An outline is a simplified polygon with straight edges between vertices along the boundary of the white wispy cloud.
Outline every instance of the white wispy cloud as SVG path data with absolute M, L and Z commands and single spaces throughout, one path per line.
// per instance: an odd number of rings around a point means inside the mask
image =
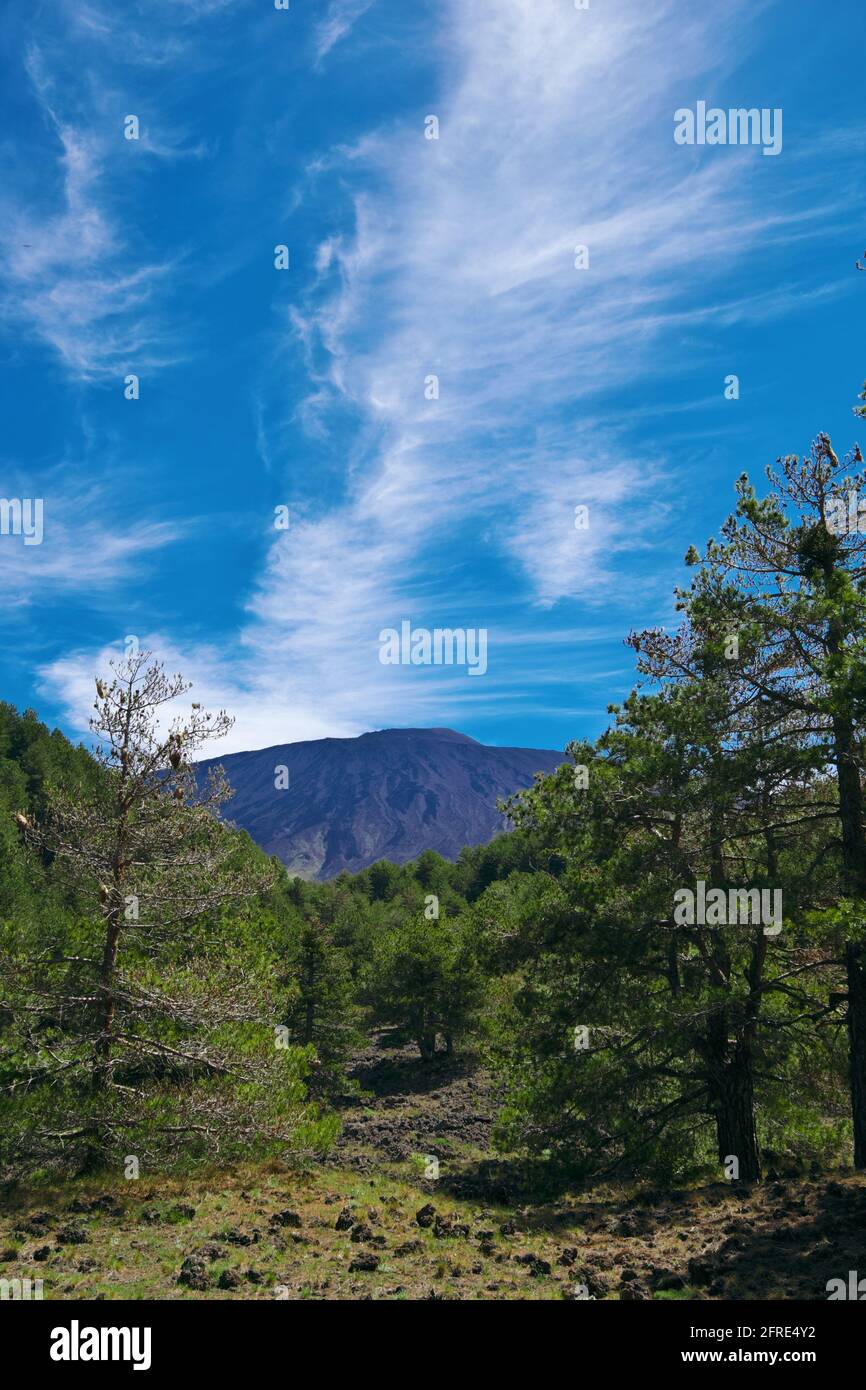
M 73 593 L 80 599 L 113 591 L 138 573 L 142 560 L 181 539 L 186 528 L 180 522 L 145 518 L 119 519 L 117 507 L 99 485 L 76 484 L 62 477 L 62 470 L 56 470 L 34 489 L 24 476 L 4 466 L 5 497 L 29 500 L 31 518 L 35 502 L 40 504 L 41 534 L 38 543 L 26 543 L 23 534 L 0 534 L 0 588 L 7 608 L 22 608 Z
M 348 718 L 336 724 L 329 713 L 299 705 L 276 670 L 258 671 L 252 666 L 227 669 L 224 651 L 205 643 L 181 644 L 162 633 L 135 634 L 142 648 L 163 664 L 169 673 L 178 672 L 193 686 L 188 696 L 161 711 L 162 727 L 167 727 L 173 717 L 188 708 L 191 699 L 211 710 L 227 709 L 236 722 L 227 737 L 202 747 L 198 755 L 204 758 L 270 745 L 280 741 L 338 736 L 351 737 L 366 730 L 361 720 Z M 93 650 L 72 651 L 41 666 L 38 672 L 40 694 L 60 710 L 66 727 L 86 737 L 94 695 L 94 676 L 111 674 L 111 664 L 124 659 L 123 642 L 115 642 Z
M 672 141 L 673 110 L 742 49 L 748 5 L 688 14 L 680 4 L 647 5 L 631 0 L 583 12 L 554 0 L 454 0 L 437 8 L 440 83 L 406 120 L 319 161 L 320 175 L 364 180 L 354 200 L 355 232 L 326 237 L 317 254 L 318 293 L 291 311 L 291 334 L 308 347 L 313 384 L 300 416 L 326 439 L 330 406 L 357 410 L 362 440 L 349 472 L 349 499 L 275 544 L 255 594 L 243 642 L 264 668 L 282 667 L 301 703 L 318 693 L 338 722 L 355 706 L 380 722 L 398 706 L 404 723 L 436 705 L 469 708 L 481 698 L 472 679 L 447 690 L 421 672 L 409 683 L 391 669 L 374 670 L 377 630 L 409 614 L 418 622 L 487 625 L 505 652 L 514 619 L 497 601 L 496 572 L 521 586 L 529 611 L 573 600 L 586 612 L 624 599 L 631 585 L 617 559 L 658 539 L 672 503 L 659 486 L 666 460 L 647 456 L 638 431 L 600 424 L 596 400 L 656 371 L 672 336 L 701 321 L 707 296 L 725 305 L 715 271 L 755 245 L 803 233 L 802 210 L 778 206 L 753 150 L 727 151 L 725 160 L 702 161 Z M 492 576 L 487 594 L 476 595 L 462 568 L 466 555 L 486 556 Z M 483 683 L 488 704 L 513 671 L 504 661 Z M 590 531 L 575 531 L 574 507 L 590 506 Z M 439 141 L 423 138 L 426 115 L 439 118 Z M 425 399 L 425 379 L 439 377 L 439 400 Z M 589 269 L 574 267 L 578 245 L 589 247 Z M 524 669 L 524 697 L 544 671 Z M 748 319 L 748 304 L 728 311 Z
M 210 757 L 288 742 L 331 737 L 353 737 L 371 729 L 369 710 L 374 704 L 380 713 L 375 726 L 404 726 L 416 719 L 421 726 L 436 724 L 466 708 L 466 677 L 446 671 L 379 667 L 375 642 L 364 652 L 334 650 L 334 671 L 323 673 L 320 665 L 305 668 L 302 651 L 293 655 L 291 678 L 287 678 L 283 662 L 263 660 L 263 649 L 251 650 L 229 665 L 222 647 L 198 641 L 183 642 L 162 632 L 134 633 L 141 647 L 170 672 L 180 672 L 193 687 L 189 695 L 162 713 L 164 726 L 193 699 L 212 710 L 226 709 L 236 722 L 226 738 L 202 748 L 200 757 Z M 61 712 L 65 728 L 86 737 L 96 675 L 110 675 L 111 665 L 125 655 L 122 640 L 93 649 L 72 650 L 38 667 L 39 693 Z M 601 655 L 615 634 L 606 626 L 584 626 L 553 632 L 542 660 L 551 692 L 568 680 L 561 663 L 563 650 L 581 650 L 584 686 L 599 685 L 603 701 L 613 673 Z M 501 652 L 511 649 L 516 659 L 495 688 L 482 679 L 469 684 L 481 687 L 474 696 L 485 710 L 518 707 L 528 696 L 519 670 L 526 651 L 541 640 L 537 631 L 530 630 L 502 632 Z M 326 689 L 316 688 L 323 675 L 330 681 Z
M 328 234 L 312 259 L 319 277 L 314 292 L 294 304 L 285 324 L 295 346 L 306 347 L 312 388 L 297 414 L 326 442 L 332 416 L 354 411 L 358 435 L 346 465 L 344 500 L 310 513 L 271 545 L 232 664 L 195 646 L 178 652 L 179 667 L 221 692 L 238 715 L 237 747 L 396 723 L 457 722 L 468 713 L 527 705 L 536 690 L 563 680 L 557 643 L 548 658 L 524 638 L 533 618 L 561 604 L 570 628 L 592 629 L 599 610 L 627 601 L 636 579 L 618 558 L 657 542 L 676 500 L 659 482 L 670 461 L 647 453 L 639 420 L 627 418 L 631 385 L 678 366 L 683 332 L 700 328 L 709 310 L 738 322 L 785 310 L 779 295 L 727 302 L 722 278 L 738 256 L 819 230 L 827 209 L 788 205 L 759 150 L 726 150 L 715 160 L 673 143 L 673 113 L 728 73 L 747 49 L 753 5 L 737 0 L 723 9 L 620 0 L 582 12 L 560 0 L 442 0 L 429 41 L 438 63 L 437 84 L 404 119 L 319 158 L 309 172 L 339 190 L 354 185 L 354 234 Z M 453 671 L 382 667 L 377 660 L 379 631 L 407 617 L 424 626 L 484 626 L 490 632 L 490 672 L 482 681 Z M 332 4 L 314 38 L 319 59 L 344 38 L 367 5 Z M 55 691 L 94 665 L 85 652 L 45 673 Z M 600 643 L 581 653 L 581 678 L 611 667 Z M 574 507 L 590 506 L 590 531 L 574 531 Z M 470 563 L 481 557 L 490 576 L 483 591 Z M 423 138 L 428 114 L 439 119 L 439 140 Z M 626 408 L 620 423 L 601 402 L 618 398 Z M 439 400 L 425 398 L 425 380 L 439 377 Z M 575 248 L 589 248 L 589 268 L 575 268 Z
M 0 197 L 0 220 L 7 252 L 2 268 L 2 312 L 7 319 L 24 326 L 56 352 L 72 377 L 91 382 L 132 368 L 152 368 L 176 359 L 153 307 L 154 294 L 173 268 L 166 263 L 140 264 L 130 269 L 127 241 L 110 209 L 105 189 L 106 134 L 66 120 L 60 109 L 62 93 L 40 50 L 34 47 L 28 53 L 26 65 L 33 91 L 56 142 L 57 194 L 50 199 L 18 197 L 9 185 Z
M 332 0 L 327 13 L 317 27 L 314 36 L 314 43 L 317 61 L 321 61 L 340 41 L 348 35 L 358 20 L 371 8 L 375 0 Z
M 138 140 L 123 140 L 122 117 L 131 109 L 117 79 L 119 54 L 126 69 L 182 67 L 188 74 L 199 61 L 195 39 L 203 23 L 240 2 L 231 0 L 152 0 L 146 8 L 134 3 L 119 14 L 110 5 L 58 0 L 55 26 L 25 47 L 21 62 L 50 141 L 38 155 L 41 176 L 35 185 L 26 167 L 8 168 L 0 195 L 0 229 L 6 252 L 0 265 L 0 311 L 5 319 L 54 350 L 70 378 L 86 383 L 115 378 L 127 371 L 154 371 L 185 359 L 182 326 L 171 319 L 165 306 L 184 274 L 183 254 L 150 258 L 143 249 L 139 214 L 123 201 L 123 187 L 147 164 L 206 158 L 213 153 L 210 142 L 151 110 L 141 114 Z

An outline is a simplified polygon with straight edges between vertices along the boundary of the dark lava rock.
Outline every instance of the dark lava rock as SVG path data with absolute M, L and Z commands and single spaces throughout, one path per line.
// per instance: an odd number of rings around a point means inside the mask
M 575 1284 L 585 1286 L 590 1296 L 594 1298 L 602 1298 L 607 1291 L 609 1281 L 593 1269 L 586 1267 L 573 1273 Z
M 270 1222 L 271 1226 L 283 1227 L 300 1228 L 302 1224 L 301 1215 L 291 1210 L 287 1209 L 272 1215 Z
M 417 1224 L 422 1228 L 427 1228 L 432 1227 L 437 1218 L 437 1213 L 435 1208 L 432 1204 L 428 1203 L 417 1212 L 415 1218 Z
M 241 1285 L 242 1281 L 241 1277 L 237 1271 L 230 1269 L 226 1269 L 220 1276 L 218 1283 L 218 1287 L 225 1290 L 235 1289 Z
M 620 1292 L 620 1301 L 643 1301 L 648 1300 L 651 1296 L 648 1290 L 638 1281 L 628 1283 L 623 1285 Z
M 36 1235 L 44 1235 L 54 1222 L 48 1213 L 42 1212 L 33 1215 L 22 1225 L 21 1230 L 27 1234 Z
M 335 1226 L 335 1230 L 350 1230 L 355 1223 L 355 1218 L 349 1206 L 344 1206 L 340 1212 L 336 1221 Z
M 636 1214 L 628 1214 L 621 1219 L 614 1227 L 614 1234 L 620 1237 L 633 1238 L 641 1236 L 645 1232 L 645 1227 Z
M 212 1242 L 204 1244 L 193 1252 L 190 1257 L 191 1259 L 211 1262 L 225 1257 L 225 1250 L 219 1245 Z
M 188 1257 L 183 1263 L 176 1282 L 197 1291 L 207 1290 L 211 1284 L 211 1279 L 203 1261 L 194 1257 Z
M 246 1233 L 234 1228 L 230 1228 L 217 1234 L 217 1239 L 222 1240 L 232 1245 L 245 1247 L 259 1242 L 260 1238 L 260 1234 L 257 1230 L 250 1233 Z
M 720 1248 L 722 1252 L 739 1251 L 743 1251 L 747 1248 L 745 1240 L 741 1236 L 731 1235 L 725 1240 Z
M 70 1227 L 60 1228 L 55 1232 L 57 1243 L 61 1245 L 75 1245 L 88 1243 L 89 1237 L 85 1230 L 77 1227 L 69 1226 Z
M 117 1215 L 122 1215 L 124 1211 L 123 1205 L 115 1198 L 108 1194 L 102 1194 L 92 1200 L 89 1208 L 93 1211 L 100 1211 L 108 1214 Z
M 441 1239 L 446 1238 L 469 1237 L 469 1225 L 453 1222 L 437 1214 L 433 1227 L 434 1236 Z
M 102 1194 L 94 1198 L 90 1199 L 77 1198 L 68 1204 L 67 1209 L 70 1213 L 80 1214 L 98 1212 L 115 1216 L 124 1215 L 124 1207 L 113 1197 L 109 1194 Z
M 349 1272 L 375 1272 L 379 1267 L 379 1257 L 372 1254 L 362 1254 L 355 1257 L 349 1264 Z
M 51 1247 L 47 1245 L 38 1248 L 33 1251 L 32 1256 L 33 1260 L 40 1262 L 45 1261 L 48 1259 L 52 1252 Z
M 515 1262 L 522 1264 L 528 1267 L 529 1272 L 532 1277 L 545 1277 L 551 1274 L 551 1265 L 532 1252 L 529 1252 L 514 1256 Z

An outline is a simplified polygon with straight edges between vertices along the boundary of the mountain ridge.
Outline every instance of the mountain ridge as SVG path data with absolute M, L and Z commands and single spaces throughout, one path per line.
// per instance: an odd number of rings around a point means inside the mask
M 558 750 L 501 747 L 484 744 L 454 729 L 414 727 L 370 731 L 353 738 L 328 738 L 283 744 L 212 758 L 196 765 L 202 778 L 210 767 L 222 764 L 235 794 L 225 806 L 225 818 L 245 830 L 267 853 L 277 855 L 291 872 L 308 879 L 326 880 L 344 871 L 356 873 L 381 858 L 404 864 L 428 848 L 454 860 L 464 846 L 485 844 L 509 824 L 496 808 L 496 801 L 532 784 L 535 772 L 552 772 L 565 758 Z

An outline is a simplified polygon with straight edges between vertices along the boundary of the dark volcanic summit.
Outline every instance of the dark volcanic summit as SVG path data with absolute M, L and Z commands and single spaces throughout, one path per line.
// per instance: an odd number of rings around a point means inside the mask
M 507 826 L 496 807 L 497 799 L 531 785 L 536 772 L 551 772 L 565 760 L 557 751 L 487 746 L 450 729 L 388 729 L 348 739 L 333 738 L 280 745 L 256 751 L 231 754 L 199 764 L 199 771 L 222 762 L 235 795 L 225 808 L 226 818 L 243 828 L 267 853 L 277 855 L 290 871 L 310 879 L 329 879 L 344 870 L 356 873 L 382 857 L 401 864 L 429 848 L 452 860 L 465 845 L 484 844 Z M 275 788 L 276 768 L 288 768 L 288 789 Z

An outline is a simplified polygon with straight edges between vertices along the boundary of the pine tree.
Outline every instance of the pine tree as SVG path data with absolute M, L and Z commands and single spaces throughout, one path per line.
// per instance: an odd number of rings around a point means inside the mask
M 845 947 L 855 1165 L 866 1169 L 866 937 L 862 914 L 866 909 L 866 814 L 863 790 L 863 729 L 866 705 L 866 479 L 858 446 L 840 463 L 827 434 L 820 434 L 806 457 L 788 456 L 767 472 L 772 491 L 760 500 L 744 474 L 739 480 L 737 512 L 723 525 L 721 541 L 709 540 L 703 558 L 692 548 L 686 559 L 698 569 L 692 587 L 680 597 L 691 624 L 721 626 L 740 635 L 743 651 L 739 673 L 747 701 L 763 708 L 767 730 L 793 727 L 816 772 L 832 771 L 838 825 L 842 893 L 865 905 Z M 681 675 L 694 673 L 659 642 L 655 674 L 670 674 L 675 663 Z
M 315 1071 L 317 1088 L 344 1088 L 347 1084 L 345 1066 L 352 1050 L 363 1039 L 359 1027 L 360 1010 L 355 1002 L 355 987 L 347 954 L 334 944 L 332 933 L 319 918 L 315 917 L 301 925 L 291 946 L 288 979 L 291 989 L 291 997 L 286 1013 L 286 1021 L 293 1043 L 315 1049 Z
M 399 1025 L 416 1042 L 423 1061 L 433 1060 L 440 1035 L 448 1053 L 478 1015 L 487 988 L 468 925 L 458 919 L 436 921 L 413 915 L 381 932 L 375 940 L 366 983 L 366 994 L 377 1018 Z
M 48 938 L 20 932 L 12 940 L 3 965 L 3 1004 L 11 1019 L 4 1060 L 4 1154 L 11 1171 L 45 1164 L 96 1167 L 131 1153 L 152 1157 L 287 1142 L 303 1119 L 303 1054 L 277 1049 L 266 973 L 257 971 L 232 939 L 230 909 L 264 890 L 270 880 L 264 861 L 217 817 L 230 791 L 220 768 L 199 788 L 191 759 L 197 747 L 226 733 L 232 723 L 224 712 L 209 715 L 193 704 L 188 716 L 161 723 L 189 687 L 140 651 L 118 662 L 110 679 L 97 681 L 93 730 L 103 774 L 90 795 L 56 786 L 42 821 L 17 812 L 19 828 L 33 852 L 49 859 L 80 905 L 74 920 Z

